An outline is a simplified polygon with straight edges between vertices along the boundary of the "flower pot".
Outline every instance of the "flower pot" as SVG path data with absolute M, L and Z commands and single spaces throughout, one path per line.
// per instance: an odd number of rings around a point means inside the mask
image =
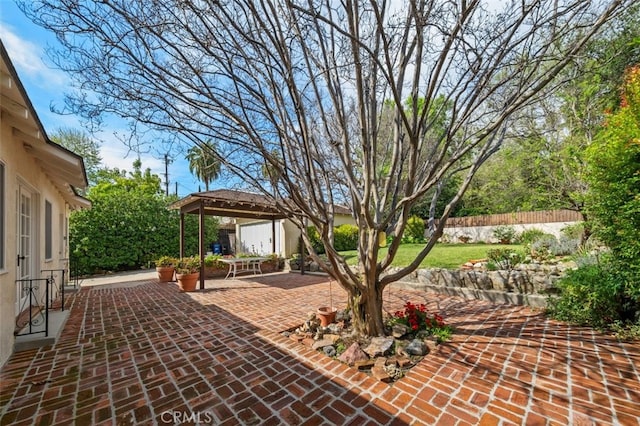
M 320 320 L 322 327 L 327 327 L 329 324 L 334 322 L 336 316 L 337 308 L 323 307 L 319 307 L 316 313 L 316 317 Z
M 173 281 L 173 279 L 175 268 L 172 266 L 168 267 L 156 267 L 156 270 L 158 274 L 158 278 L 159 282 L 168 282 Z
M 199 272 L 188 274 L 176 274 L 177 281 L 179 285 L 181 291 L 188 292 L 195 291 L 197 282 L 199 278 Z

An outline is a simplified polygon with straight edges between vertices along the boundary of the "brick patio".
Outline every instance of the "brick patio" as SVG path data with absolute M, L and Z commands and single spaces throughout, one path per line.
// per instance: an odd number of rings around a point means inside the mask
M 397 289 L 385 290 L 385 307 L 392 312 L 408 300 L 427 304 L 431 311 L 438 311 L 457 329 L 453 339 L 428 356 L 393 386 L 384 384 L 281 336 L 279 332 L 300 324 L 308 311 L 329 303 L 329 286 L 325 277 L 274 274 L 263 277 L 208 281 L 206 291 L 187 294 L 178 292 L 176 283 L 159 284 L 154 281 L 84 288 L 74 298 L 70 318 L 56 346 L 16 353 L 0 372 L 0 424 L 178 424 L 182 421 L 229 425 L 244 424 L 446 424 L 607 424 L 638 425 L 640 416 L 640 343 L 623 343 L 587 328 L 573 327 L 549 319 L 530 309 Z M 345 297 L 334 282 L 332 289 L 334 304 L 344 304 Z

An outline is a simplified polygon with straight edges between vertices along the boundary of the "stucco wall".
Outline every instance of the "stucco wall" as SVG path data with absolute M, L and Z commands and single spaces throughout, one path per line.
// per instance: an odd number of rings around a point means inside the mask
M 0 271 L 0 365 L 4 364 L 13 351 L 17 290 L 16 282 L 17 276 L 17 239 L 18 185 L 24 186 L 32 195 L 34 221 L 32 232 L 34 240 L 34 245 L 32 274 L 34 278 L 42 277 L 40 271 L 44 269 L 58 269 L 66 267 L 67 241 L 63 238 L 66 234 L 64 218 L 69 214 L 68 207 L 63 198 L 33 158 L 25 149 L 22 142 L 14 138 L 12 129 L 7 120 L 2 120 L 1 130 L 0 159 L 5 168 L 5 224 L 5 268 Z M 52 248 L 51 259 L 45 259 L 45 200 L 50 202 L 52 206 Z M 40 288 L 44 295 L 44 288 Z
M 444 229 L 443 237 L 452 242 L 460 242 L 459 237 L 463 236 L 467 236 L 471 238 L 470 242 L 475 242 L 479 241 L 491 243 L 497 243 L 498 241 L 493 235 L 494 226 L 479 226 L 475 227 L 448 227 Z M 553 235 L 557 238 L 561 236 L 562 229 L 570 225 L 575 224 L 579 222 L 557 222 L 553 223 L 518 224 L 512 226 L 518 234 L 529 229 L 538 229 Z
M 288 258 L 299 252 L 299 246 L 298 246 L 300 235 L 299 229 L 294 225 L 292 221 L 287 219 L 283 220 L 277 221 L 276 227 L 276 231 L 279 235 L 281 247 L 281 253 L 278 255 Z M 254 223 L 266 223 L 271 221 L 260 221 L 238 218 L 236 221 L 236 233 L 238 241 L 240 241 L 242 233 L 240 225 Z M 334 220 L 336 226 L 344 224 L 353 224 L 354 222 L 353 218 L 348 215 L 336 215 Z

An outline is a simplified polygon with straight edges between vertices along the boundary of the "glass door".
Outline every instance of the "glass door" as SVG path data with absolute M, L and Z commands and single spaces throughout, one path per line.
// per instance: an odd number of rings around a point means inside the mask
M 31 193 L 27 191 L 24 187 L 19 186 L 18 193 L 18 219 L 17 223 L 18 227 L 17 233 L 18 237 L 17 258 L 17 280 L 28 280 L 32 278 L 33 252 L 33 203 Z M 16 315 L 25 309 L 29 304 L 29 283 L 24 281 L 18 281 L 17 286 L 16 309 Z

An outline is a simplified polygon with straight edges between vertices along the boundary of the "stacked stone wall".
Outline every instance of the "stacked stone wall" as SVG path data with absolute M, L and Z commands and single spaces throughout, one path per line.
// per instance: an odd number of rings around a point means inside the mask
M 420 269 L 403 278 L 397 285 L 412 288 L 430 290 L 443 293 L 460 295 L 470 298 L 485 299 L 497 302 L 524 304 L 541 307 L 545 306 L 547 297 L 556 293 L 556 282 L 574 265 L 568 264 L 547 265 L 539 264 L 520 265 L 512 270 L 491 271 L 475 269 L 468 269 L 452 270 L 436 268 L 432 269 Z

